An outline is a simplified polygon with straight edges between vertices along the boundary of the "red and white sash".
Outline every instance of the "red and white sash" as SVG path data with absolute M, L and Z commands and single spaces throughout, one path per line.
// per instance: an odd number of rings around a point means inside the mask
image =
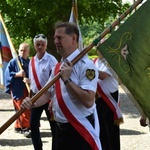
M 62 80 L 60 78 L 59 80 L 55 82 L 56 94 L 57 99 L 58 103 L 59 106 L 64 115 L 71 124 L 84 138 L 91 146 L 92 148 L 92 150 L 99 150 L 103 149 L 101 147 L 99 136 L 99 126 L 97 114 L 96 110 L 96 108 L 94 113 L 95 121 L 95 130 L 91 124 L 78 108 L 75 106 L 69 98 L 68 92 L 67 94 L 65 87 L 66 88 Z M 55 75 L 59 72 L 60 64 L 59 62 L 56 66 L 55 71 Z M 64 88 L 64 92 L 63 90 Z M 63 92 L 63 96 L 62 94 Z
M 97 87 L 97 91 L 98 93 L 103 99 L 112 111 L 113 111 L 114 115 L 114 123 L 118 125 L 122 123 L 123 123 L 123 118 L 122 113 L 120 109 L 119 105 L 114 99 L 111 95 L 108 89 L 103 86 L 102 83 L 98 83 Z
M 35 68 L 35 61 L 34 63 L 35 60 L 34 59 L 36 58 L 32 57 L 31 61 L 31 65 L 33 74 L 35 81 L 37 87 L 39 91 L 43 88 L 42 87 L 38 79 L 38 78 Z M 52 100 L 48 100 L 48 104 L 50 101 Z M 53 114 L 50 115 L 53 116 Z
M 94 64 L 95 64 L 98 59 L 99 58 L 96 58 L 93 60 Z
M 114 123 L 118 125 L 121 123 L 123 123 L 123 118 L 122 113 L 119 106 L 119 102 L 118 104 L 115 99 L 114 99 L 110 93 L 110 91 L 106 88 L 105 83 L 102 83 L 104 82 L 100 80 L 98 81 L 97 90 L 98 94 L 102 97 L 105 102 L 113 112 L 114 114 Z M 95 64 L 98 59 L 97 58 L 92 61 L 94 62 Z
M 37 88 L 39 89 L 37 90 L 41 90 L 41 88 L 42 88 L 37 76 L 35 68 L 35 64 L 34 59 L 36 58 L 32 57 L 31 61 L 31 65 L 33 74 Z

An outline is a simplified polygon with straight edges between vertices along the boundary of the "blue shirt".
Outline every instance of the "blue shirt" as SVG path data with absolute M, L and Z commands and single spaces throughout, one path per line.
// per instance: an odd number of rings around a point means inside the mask
M 18 64 L 18 59 L 16 58 L 12 58 L 14 59 L 11 59 L 6 68 L 5 73 L 5 93 L 9 93 L 9 94 L 13 93 L 12 94 L 13 99 L 17 100 L 21 98 L 23 95 L 23 93 L 26 87 L 25 83 L 23 81 L 23 77 L 19 77 L 15 78 L 15 74 L 20 70 Z M 23 69 L 24 69 L 27 79 L 28 77 L 28 69 L 29 61 L 31 61 L 27 58 L 28 59 L 24 59 L 18 56 L 19 59 Z

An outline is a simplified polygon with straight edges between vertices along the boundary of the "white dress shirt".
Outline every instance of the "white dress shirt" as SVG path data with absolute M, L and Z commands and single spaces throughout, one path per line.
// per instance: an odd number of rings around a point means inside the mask
M 35 63 L 35 68 L 38 79 L 41 86 L 42 88 L 45 85 L 49 78 L 51 73 L 52 67 L 56 65 L 57 63 L 57 62 L 56 58 L 52 55 L 46 52 L 45 51 L 44 57 L 43 55 L 42 59 L 39 60 L 36 54 L 34 59 Z M 37 93 L 39 91 L 36 85 L 35 80 L 33 74 L 31 63 L 31 59 L 30 61 L 29 66 L 29 79 L 31 79 L 30 89 L 34 92 L 32 93 Z

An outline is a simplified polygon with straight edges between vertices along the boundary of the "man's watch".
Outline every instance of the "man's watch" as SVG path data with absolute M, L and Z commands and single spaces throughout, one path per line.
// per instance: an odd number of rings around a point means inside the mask
M 70 78 L 64 81 L 65 86 L 66 85 L 70 82 L 72 82 L 72 80 Z

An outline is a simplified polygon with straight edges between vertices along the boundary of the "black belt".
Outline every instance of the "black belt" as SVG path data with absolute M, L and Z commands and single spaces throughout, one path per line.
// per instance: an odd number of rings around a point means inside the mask
M 64 123 L 56 122 L 57 125 L 60 130 L 64 130 L 68 128 L 68 127 L 72 125 L 68 122 L 66 123 Z M 90 122 L 92 122 L 94 119 L 94 114 L 92 114 L 86 117 L 89 121 Z
M 72 125 L 69 123 L 64 123 L 56 122 L 57 125 L 60 130 L 65 130 L 70 126 Z

